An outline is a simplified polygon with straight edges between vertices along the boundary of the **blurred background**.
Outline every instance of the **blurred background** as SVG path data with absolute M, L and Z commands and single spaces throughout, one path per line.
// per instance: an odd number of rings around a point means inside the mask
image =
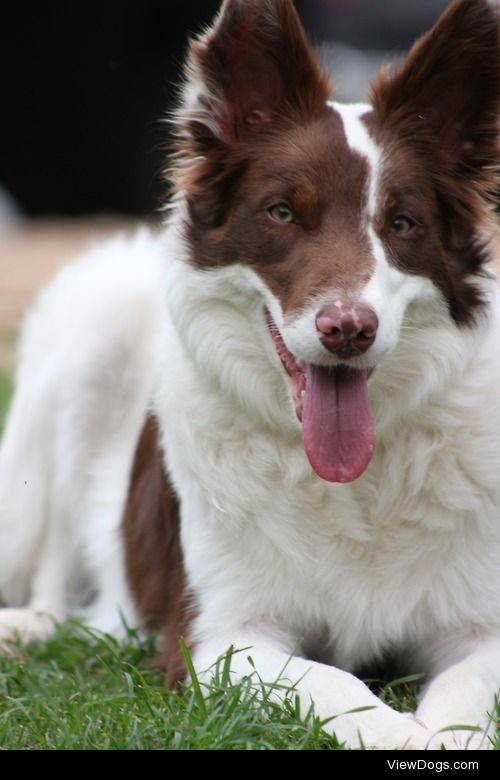
M 38 286 L 52 273 L 55 267 L 95 238 L 139 219 L 155 220 L 166 189 L 161 176 L 169 143 L 167 126 L 161 120 L 173 102 L 188 34 L 197 32 L 210 21 L 219 5 L 218 0 L 144 0 L 133 2 L 48 2 L 38 3 L 3 3 L 0 28 L 1 137 L 0 156 L 0 370 L 11 370 L 17 325 Z M 402 56 L 416 37 L 432 25 L 449 0 L 296 0 L 296 7 L 311 38 L 321 47 L 338 85 L 338 99 L 359 100 L 366 96 L 370 79 L 383 62 Z

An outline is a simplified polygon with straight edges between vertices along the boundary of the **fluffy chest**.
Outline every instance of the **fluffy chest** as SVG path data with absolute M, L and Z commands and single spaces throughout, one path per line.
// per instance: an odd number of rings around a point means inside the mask
M 182 534 L 188 577 L 211 631 L 215 625 L 264 620 L 286 628 L 297 642 L 308 643 L 325 630 L 336 663 L 347 668 L 370 661 L 386 649 L 403 645 L 425 634 L 430 622 L 451 631 L 464 620 L 483 619 L 477 601 L 489 612 L 494 606 L 495 561 L 499 556 L 498 531 L 492 531 L 494 510 L 487 495 L 468 478 L 459 459 L 443 446 L 429 446 L 429 431 L 412 431 L 412 442 L 403 434 L 391 447 L 381 447 L 366 475 L 353 485 L 329 485 L 312 473 L 298 437 L 280 438 L 220 410 L 210 426 L 210 403 L 205 403 L 205 425 L 195 426 L 191 415 L 188 436 L 181 418 L 170 428 L 169 465 L 183 500 Z M 491 568 L 491 576 L 484 577 L 484 569 Z M 480 516 L 484 532 L 477 525 Z
M 288 630 L 295 645 L 325 633 L 336 663 L 348 667 L 370 660 L 387 649 L 405 645 L 425 636 L 430 626 L 444 634 L 464 625 L 499 622 L 500 606 L 498 602 L 500 542 L 498 473 L 500 469 L 500 406 L 493 395 L 480 390 L 477 370 L 471 385 L 452 383 L 443 394 L 441 373 L 432 384 L 429 370 L 424 376 L 436 399 L 423 404 L 402 391 L 397 397 L 413 407 L 410 415 L 398 417 L 397 424 L 386 423 L 376 396 L 376 416 L 383 420 L 373 461 L 361 478 L 346 486 L 327 483 L 314 474 L 305 455 L 298 423 L 293 426 L 293 410 L 279 375 L 273 385 L 271 372 L 257 369 L 255 361 L 223 362 L 223 370 L 211 372 L 210 362 L 202 375 L 172 340 L 166 374 L 176 364 L 175 382 L 163 382 L 156 400 L 166 454 L 166 463 L 182 505 L 182 541 L 189 583 L 203 615 L 198 630 L 200 635 L 232 630 L 235 636 L 242 623 L 263 622 Z M 209 361 L 217 357 L 215 349 L 203 351 Z M 382 386 L 381 401 L 388 399 L 388 389 Z M 488 403 L 478 403 L 477 395 L 488 396 Z

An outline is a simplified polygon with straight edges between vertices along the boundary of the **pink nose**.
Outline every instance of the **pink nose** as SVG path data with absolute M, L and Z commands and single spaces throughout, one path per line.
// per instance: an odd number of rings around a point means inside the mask
M 316 317 L 316 327 L 320 335 L 319 338 L 326 349 L 342 358 L 350 358 L 365 353 L 375 341 L 378 325 L 378 319 L 374 311 L 367 304 L 354 304 L 350 305 L 339 303 L 326 305 Z

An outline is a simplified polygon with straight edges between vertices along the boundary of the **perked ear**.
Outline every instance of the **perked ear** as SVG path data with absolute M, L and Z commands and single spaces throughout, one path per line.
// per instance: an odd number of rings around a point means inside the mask
M 205 145 L 218 141 L 227 144 L 238 141 L 249 133 L 258 132 L 272 121 L 273 117 L 284 112 L 301 113 L 311 118 L 322 109 L 331 92 L 331 86 L 315 59 L 291 0 L 224 0 L 214 26 L 191 44 L 187 69 L 188 80 L 184 93 L 184 103 L 179 117 L 202 154 Z
M 422 130 L 434 141 L 441 158 L 453 165 L 465 164 L 469 173 L 474 166 L 480 168 L 498 163 L 498 121 L 500 106 L 500 0 L 454 0 L 438 21 L 434 28 L 415 44 L 402 68 L 397 72 L 383 71 L 373 86 L 372 101 L 379 118 L 392 126 L 404 125 L 407 133 Z

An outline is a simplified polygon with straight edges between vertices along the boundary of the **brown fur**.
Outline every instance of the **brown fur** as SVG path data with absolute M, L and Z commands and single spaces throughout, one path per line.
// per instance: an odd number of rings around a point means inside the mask
M 322 71 L 309 46 L 298 16 L 290 0 L 225 0 L 221 10 L 221 17 L 213 30 L 191 43 L 186 71 L 198 74 L 213 93 L 206 108 L 217 120 L 219 130 L 217 138 L 192 117 L 188 117 L 187 126 L 180 134 L 178 151 L 185 162 L 190 162 L 211 147 L 211 159 L 207 161 L 208 168 L 214 164 L 222 150 L 219 142 L 233 143 L 259 132 L 282 112 L 313 116 L 321 112 L 332 90 L 328 75 Z
M 174 491 L 167 479 L 158 437 L 158 431 L 155 419 L 149 416 L 144 425 L 136 450 L 123 522 L 127 575 L 132 594 L 140 614 L 150 628 L 163 631 L 166 642 L 158 664 L 166 670 L 165 683 L 170 687 L 184 679 L 186 671 L 178 639 L 188 637 L 192 610 L 187 600 L 186 585 L 179 531 L 179 504 Z
M 370 130 L 384 149 L 385 163 L 382 181 L 386 210 L 378 218 L 379 232 L 386 241 L 395 263 L 403 270 L 429 277 L 442 291 L 455 321 L 466 324 L 471 323 L 482 300 L 469 276 L 481 270 L 488 253 L 477 238 L 477 227 L 487 219 L 491 201 L 499 187 L 499 157 L 497 123 L 500 110 L 500 33 L 497 16 L 486 0 L 462 0 L 451 4 L 434 28 L 415 44 L 402 68 L 396 71 L 385 69 L 373 85 L 372 100 L 375 111 L 366 119 Z M 415 214 L 421 227 L 408 240 L 387 236 L 387 214 Z
M 321 117 L 308 123 L 305 117 L 299 126 L 281 125 L 258 142 L 258 150 L 248 143 L 248 162 L 242 175 L 233 182 L 227 197 L 223 224 L 208 228 L 198 211 L 199 201 L 193 203 L 187 233 L 192 250 L 192 262 L 201 268 L 240 263 L 252 268 L 281 302 L 285 314 L 298 310 L 312 295 L 335 288 L 347 298 L 368 281 L 373 270 L 373 259 L 361 217 L 366 205 L 367 163 L 348 147 L 340 118 L 332 108 L 324 107 Z M 295 217 L 295 224 L 278 224 L 270 218 L 269 207 L 282 202 L 289 203 Z
M 362 216 L 366 204 L 367 163 L 347 146 L 339 116 L 324 104 L 329 91 L 289 2 L 227 0 L 224 19 L 209 36 L 192 46 L 192 58 L 219 100 L 212 116 L 219 128 L 218 137 L 195 120 L 182 138 L 184 160 L 192 159 L 183 182 L 188 196 L 189 218 L 186 231 L 193 263 L 201 269 L 240 263 L 252 268 L 281 302 L 285 315 L 297 313 L 317 292 L 333 290 L 345 299 L 355 298 L 357 290 L 369 280 L 375 265 Z M 441 291 L 457 324 L 472 324 L 482 302 L 471 275 L 480 273 L 489 252 L 477 238 L 477 226 L 484 222 L 490 196 L 498 184 L 496 123 L 499 109 L 498 22 L 485 0 L 468 0 L 452 5 L 439 24 L 413 48 L 404 66 L 397 72 L 385 71 L 373 87 L 374 111 L 365 116 L 366 127 L 383 150 L 384 166 L 381 177 L 381 206 L 374 225 L 393 263 L 403 271 L 428 277 Z M 282 201 L 293 207 L 295 225 L 274 224 L 267 209 Z M 409 236 L 399 236 L 390 228 L 393 218 L 408 214 L 417 225 Z
M 300 308 L 309 297 L 332 286 L 348 296 L 369 279 L 374 264 L 360 218 L 366 198 L 367 164 L 348 148 L 339 115 L 325 104 L 333 89 L 317 63 L 290 0 L 226 0 L 223 17 L 213 31 L 191 46 L 191 65 L 214 93 L 214 103 L 205 106 L 217 133 L 196 117 L 181 128 L 179 152 L 185 165 L 181 166 L 181 186 L 187 194 L 190 218 L 187 233 L 193 263 L 202 268 L 241 262 L 256 271 L 280 300 L 286 313 Z M 272 222 L 267 209 L 285 200 L 293 209 L 297 226 L 287 227 Z

